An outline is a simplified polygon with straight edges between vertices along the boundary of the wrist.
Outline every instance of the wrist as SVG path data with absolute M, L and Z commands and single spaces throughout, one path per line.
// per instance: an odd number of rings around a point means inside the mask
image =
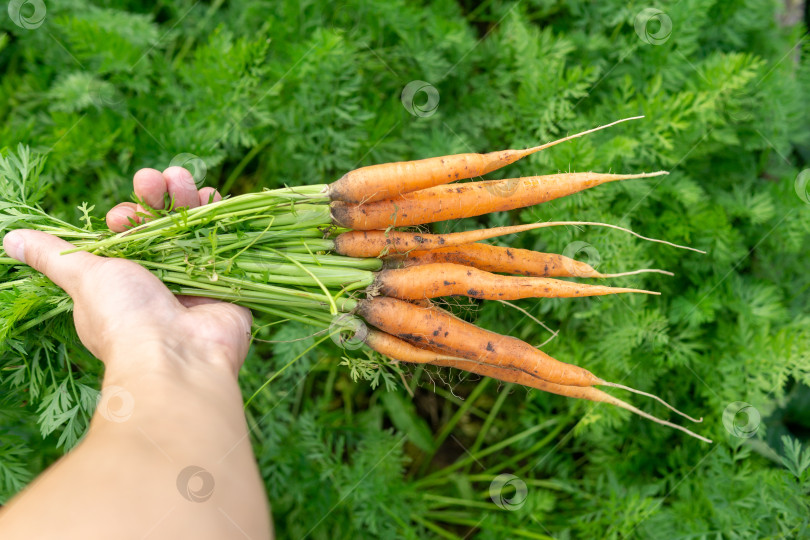
M 212 351 L 204 353 L 186 348 L 175 347 L 163 340 L 144 340 L 136 344 L 129 345 L 122 343 L 102 358 L 105 365 L 103 386 L 113 385 L 123 387 L 148 385 L 168 389 L 179 386 L 185 388 L 215 389 L 227 385 L 233 385 L 237 380 L 237 371 L 233 369 L 231 362 Z
M 204 361 L 179 355 L 173 350 L 153 343 L 122 353 L 115 354 L 107 359 L 101 395 L 97 407 L 94 422 L 97 428 L 102 425 L 118 430 L 165 420 L 176 415 L 191 415 L 186 420 L 205 418 L 207 422 L 217 422 L 217 418 L 229 411 L 236 411 L 240 417 L 242 413 L 242 397 L 235 374 L 222 363 Z M 187 425 L 185 421 L 177 424 Z
M 242 395 L 234 376 L 219 366 L 194 366 L 193 370 L 167 358 L 161 358 L 152 368 L 136 374 L 124 371 L 105 372 L 102 392 L 86 438 L 95 441 L 117 441 L 126 452 L 136 449 L 142 455 L 149 455 L 151 460 L 168 463 L 179 470 L 183 465 L 193 464 L 203 466 L 213 472 L 224 457 L 250 453 L 248 429 L 244 413 Z
M 221 381 L 225 379 L 236 381 L 238 372 L 237 362 L 230 358 L 227 351 L 210 347 L 206 348 L 157 334 L 153 334 L 135 339 L 116 339 L 100 357 L 105 366 L 105 384 L 109 380 L 137 380 L 148 376 L 152 380 L 161 379 L 191 382 L 201 382 L 206 379 Z

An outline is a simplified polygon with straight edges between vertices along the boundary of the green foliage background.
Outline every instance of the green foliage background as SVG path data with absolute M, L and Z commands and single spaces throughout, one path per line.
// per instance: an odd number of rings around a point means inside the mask
M 457 372 L 406 368 L 386 384 L 352 380 L 352 370 L 340 364 L 342 355 L 362 375 L 383 380 L 363 351 L 345 352 L 330 344 L 307 354 L 258 397 L 247 411 L 280 538 L 701 538 L 808 536 L 810 450 L 801 448 L 810 431 L 810 299 L 806 252 L 810 248 L 810 204 L 799 174 L 810 162 L 810 53 L 805 28 L 780 2 L 761 0 L 589 1 L 46 1 L 47 15 L 39 28 L 22 29 L 0 12 L 0 147 L 22 143 L 47 156 L 42 174 L 50 183 L 48 209 L 77 222 L 84 200 L 103 210 L 130 196 L 131 177 L 139 167 L 164 168 L 183 152 L 199 156 L 207 166 L 206 183 L 234 193 L 282 185 L 329 182 L 355 166 L 470 151 L 528 146 L 638 113 L 647 117 L 527 158 L 492 177 L 540 174 L 559 170 L 672 171 L 667 177 L 613 184 L 515 214 L 500 214 L 455 227 L 576 218 L 625 225 L 647 235 L 688 244 L 708 251 L 705 256 L 647 243 L 607 229 L 546 229 L 508 239 L 510 245 L 559 252 L 579 240 L 601 256 L 600 271 L 666 267 L 676 278 L 654 275 L 612 281 L 662 291 L 663 295 L 536 301 L 518 303 L 559 333 L 544 349 L 564 361 L 660 395 L 706 420 L 697 430 L 716 440 L 711 446 L 610 408 L 481 380 Z M 75 345 L 55 345 L 0 359 L 0 492 L 5 500 L 77 441 L 94 406 L 100 365 Z M 256 343 L 240 378 L 249 396 L 266 378 L 313 342 Z M 550 335 L 522 314 L 501 304 L 459 307 L 480 325 L 540 343 Z M 441 98 L 434 115 L 412 116 L 399 100 L 403 87 L 415 79 L 433 84 Z M 754 438 L 734 437 L 723 424 L 723 411 L 734 402 L 749 402 L 760 413 Z M 660 8 L 672 22 L 671 34 L 659 45 L 647 44 L 633 23 L 644 8 Z M 501 473 L 515 474 L 527 487 L 526 503 L 505 511 L 494 502 L 513 497 L 509 487 L 491 497 L 491 483 Z M 308 330 L 292 325 L 264 330 L 262 338 L 275 341 L 298 339 Z M 661 18 L 649 22 L 648 35 L 667 37 Z M 666 412 L 635 398 L 633 401 L 663 416 Z M 734 419 L 739 425 L 756 419 L 742 413 Z M 54 336 L 69 335 L 69 325 L 54 329 Z

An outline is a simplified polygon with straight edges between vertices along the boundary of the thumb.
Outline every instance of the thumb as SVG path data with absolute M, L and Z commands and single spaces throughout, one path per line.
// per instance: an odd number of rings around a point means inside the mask
M 36 270 L 44 274 L 71 296 L 78 292 L 80 284 L 86 272 L 99 258 L 87 252 L 78 252 L 64 255 L 60 253 L 74 248 L 75 246 L 57 237 L 43 232 L 30 230 L 15 230 L 6 234 L 3 238 L 3 247 L 7 255 L 19 261 L 27 264 Z

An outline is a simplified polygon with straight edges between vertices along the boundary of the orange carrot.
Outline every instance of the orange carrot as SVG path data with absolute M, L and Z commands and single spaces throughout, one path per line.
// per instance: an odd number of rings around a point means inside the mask
M 651 173 L 632 174 L 568 173 L 493 181 L 473 182 L 450 186 L 438 186 L 402 195 L 396 198 L 363 204 L 336 202 L 331 204 L 332 220 L 336 225 L 357 230 L 384 229 L 390 227 L 401 227 L 476 216 L 535 205 L 578 192 L 604 183 L 635 178 L 645 178 L 668 174 L 665 170 Z
M 586 263 L 562 255 L 515 248 L 511 248 L 480 243 L 473 243 L 464 245 L 412 251 L 403 255 L 389 255 L 385 261 L 385 268 L 402 268 L 435 263 L 453 263 L 473 267 L 491 272 L 498 272 L 537 277 L 588 277 L 597 278 L 616 277 L 648 272 L 654 272 L 672 275 L 672 273 L 655 269 L 645 269 L 615 274 L 602 274 Z
M 363 342 L 373 350 L 398 361 L 427 364 L 428 363 L 434 363 L 445 360 L 463 360 L 463 359 L 446 355 L 429 350 L 416 347 L 405 341 L 387 333 L 372 329 L 369 329 Z M 529 376 L 524 374 L 527 378 L 534 378 Z
M 627 386 L 602 380 L 583 368 L 558 361 L 519 339 L 487 331 L 460 319 L 437 307 L 423 308 L 408 302 L 386 297 L 375 297 L 359 302 L 357 311 L 368 323 L 421 349 L 427 349 L 445 356 L 459 357 L 497 367 L 514 369 L 536 378 L 561 385 L 582 386 L 598 385 L 614 387 L 654 399 L 674 412 L 694 422 L 702 422 L 678 410 L 659 397 Z
M 430 249 L 438 247 L 460 245 L 494 237 L 517 233 L 558 224 L 557 222 L 547 222 L 494 228 L 446 234 L 427 234 L 397 231 L 393 230 L 351 231 L 340 234 L 334 240 L 334 251 L 339 254 L 354 257 L 374 257 L 383 256 L 393 253 L 404 253 L 416 249 Z
M 394 254 L 403 254 L 413 250 L 423 250 L 467 244 L 490 238 L 541 228 L 566 225 L 591 225 L 611 228 L 623 231 L 642 239 L 684 249 L 705 253 L 697 249 L 643 236 L 628 229 L 609 224 L 593 222 L 562 221 L 560 222 L 545 222 L 477 230 L 446 234 L 427 234 L 397 231 L 393 230 L 351 231 L 340 234 L 334 239 L 334 251 L 342 255 L 354 257 L 378 257 Z
M 501 367 L 509 367 L 550 382 L 576 386 L 587 386 L 606 383 L 584 368 L 561 362 L 553 358 L 519 339 L 485 330 L 453 316 L 445 311 L 433 308 L 423 308 L 398 299 L 386 297 L 374 297 L 362 300 L 358 304 L 357 313 L 373 326 L 420 347 L 429 348 L 447 355 L 476 360 Z
M 538 146 L 522 150 L 505 150 L 485 154 L 471 153 L 443 156 L 414 161 L 398 162 L 374 165 L 360 168 L 346 174 L 338 180 L 329 185 L 327 192 L 331 200 L 356 203 L 377 201 L 391 198 L 410 192 L 463 179 L 478 177 L 503 167 L 531 154 L 572 139 L 630 120 L 644 118 L 640 116 L 621 120 Z
M 426 264 L 441 263 L 453 263 L 473 267 L 491 272 L 499 272 L 538 277 L 602 277 L 599 273 L 588 264 L 558 254 L 544 253 L 523 249 L 503 247 L 480 243 L 472 243 L 458 246 L 442 247 L 429 250 L 417 250 L 404 254 L 394 254 L 385 258 L 384 268 L 407 268 Z
M 511 300 L 527 298 L 567 298 L 605 295 L 630 292 L 652 294 L 661 294 L 656 292 L 629 288 L 619 288 L 579 283 L 540 277 L 506 276 L 492 273 L 472 267 L 449 263 L 433 263 L 402 269 L 391 269 L 379 271 L 370 290 L 386 296 L 409 300 L 450 296 L 467 296 L 473 298 L 489 300 Z
M 583 399 L 611 404 L 625 409 L 660 424 L 680 430 L 705 442 L 711 443 L 712 441 L 696 434 L 686 428 L 658 418 L 640 410 L 633 406 L 598 389 L 588 386 L 572 386 L 556 384 L 542 380 L 518 370 L 494 366 L 473 360 L 450 356 L 417 347 L 389 334 L 369 329 L 365 342 L 370 348 L 397 361 L 435 365 L 445 367 L 450 367 L 497 379 L 505 382 L 519 384 L 562 396 Z

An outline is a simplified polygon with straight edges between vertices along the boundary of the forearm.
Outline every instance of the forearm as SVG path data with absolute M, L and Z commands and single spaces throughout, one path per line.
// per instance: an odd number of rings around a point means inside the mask
M 240 394 L 234 374 L 216 364 L 196 361 L 192 369 L 176 358 L 156 358 L 156 353 L 127 353 L 109 361 L 104 383 L 105 391 L 84 442 L 42 476 L 0 513 L 0 534 L 3 538 L 60 537 L 105 537 L 194 538 L 268 537 L 270 526 L 265 492 L 252 454 Z

